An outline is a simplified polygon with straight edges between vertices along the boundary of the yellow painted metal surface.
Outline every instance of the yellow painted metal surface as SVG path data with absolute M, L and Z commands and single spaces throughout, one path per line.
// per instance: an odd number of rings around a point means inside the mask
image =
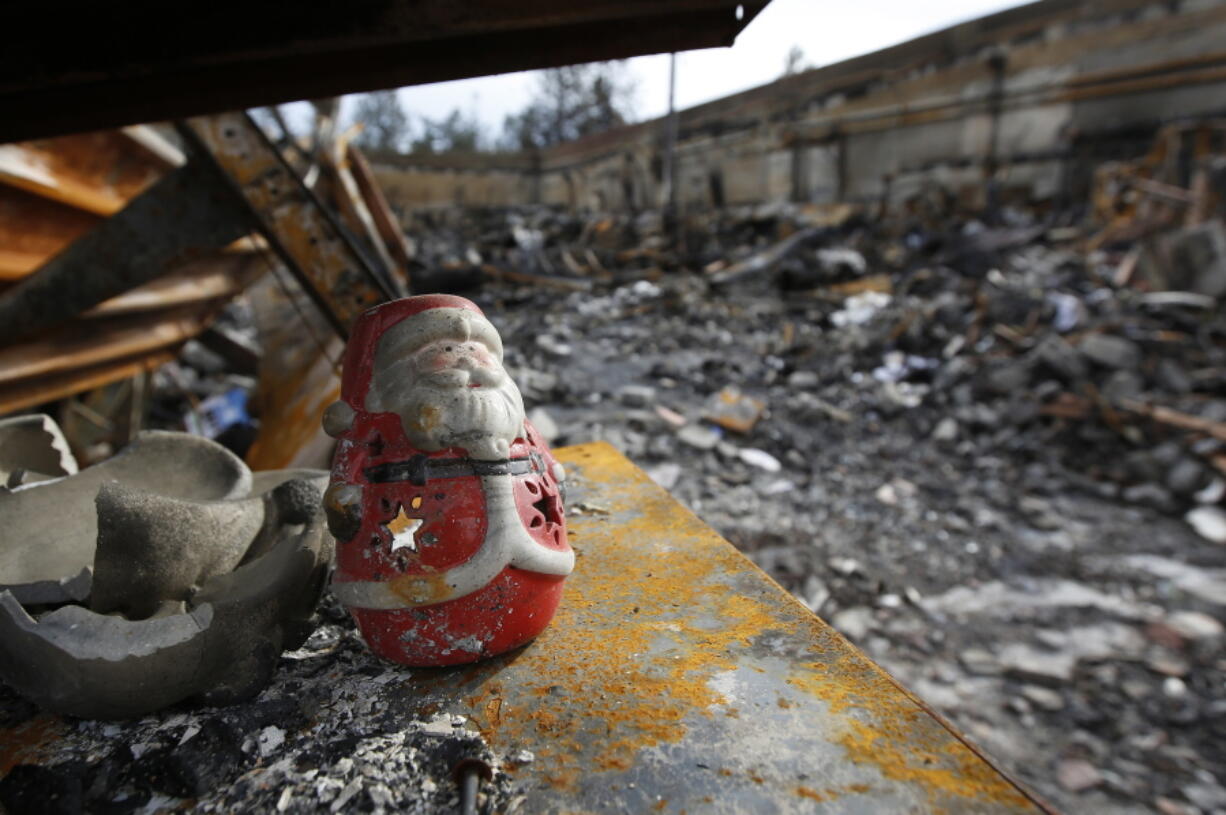
M 456 695 L 496 750 L 527 746 L 538 758 L 522 772 L 531 811 L 613 811 L 1034 812 L 1042 808 L 870 660 L 799 603 L 608 444 L 596 443 L 556 451 L 570 473 L 568 528 L 579 559 L 554 625 L 523 651 L 473 668 Z M 451 686 L 454 675 L 434 679 Z

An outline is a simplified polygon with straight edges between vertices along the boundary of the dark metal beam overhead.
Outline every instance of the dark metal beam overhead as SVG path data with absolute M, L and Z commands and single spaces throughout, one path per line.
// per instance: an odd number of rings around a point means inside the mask
M 0 54 L 0 142 L 11 141 L 377 89 L 614 58 L 727 45 L 770 0 L 351 0 L 341 5 L 224 1 L 186 6 L 179 11 L 144 0 L 105 3 L 24 3 L 5 10 L 6 28 L 11 34 Z

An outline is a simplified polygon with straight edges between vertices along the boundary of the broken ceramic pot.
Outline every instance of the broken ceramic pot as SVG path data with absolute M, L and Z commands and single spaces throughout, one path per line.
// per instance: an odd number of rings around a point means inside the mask
M 0 549 L 0 589 L 9 589 L 20 603 L 49 604 L 83 600 L 88 596 L 98 534 L 97 516 L 93 505 L 101 485 L 110 482 L 156 493 L 164 497 L 196 501 L 223 501 L 244 498 L 251 492 L 251 474 L 243 462 L 223 447 L 204 438 L 163 431 L 146 431 L 112 458 L 80 472 L 55 480 L 33 483 L 10 490 L 0 490 L 0 517 L 6 533 Z
M 524 414 L 520 392 L 502 367 L 502 345 L 496 330 L 472 302 L 455 296 L 427 295 L 390 302 L 364 313 L 355 326 L 346 351 L 341 401 L 328 409 L 323 426 L 339 441 L 325 504 L 331 529 L 338 541 L 338 572 L 331 590 L 350 610 L 371 650 L 389 659 L 411 665 L 446 665 L 470 662 L 515 648 L 535 638 L 550 622 L 575 559 L 567 541 L 561 500 L 564 473 Z
M 74 476 L 13 491 L 0 504 L 0 518 L 11 531 L 15 521 L 30 521 L 38 507 L 55 505 L 60 515 L 75 516 L 75 524 L 61 524 L 68 531 L 97 530 L 96 540 L 60 541 L 55 557 L 38 562 L 45 571 L 5 576 L 17 591 L 0 591 L 0 679 L 43 707 L 66 714 L 95 718 L 120 718 L 141 715 L 187 698 L 223 704 L 249 697 L 264 687 L 283 649 L 299 647 L 314 627 L 314 609 L 326 581 L 333 548 L 318 505 L 326 474 L 319 470 L 262 473 L 254 480 L 244 464 L 215 443 L 183 434 L 157 433 L 143 435 L 118 457 Z M 28 561 L 30 540 L 47 540 L 18 526 L 19 533 L 7 536 L 2 564 Z M 149 472 L 176 473 L 158 490 Z M 148 466 L 144 479 L 119 478 L 135 472 L 142 461 Z M 62 604 L 69 593 L 89 600 L 88 605 Z M 32 574 L 42 579 L 32 584 L 12 580 Z M 94 573 L 82 562 L 90 556 Z

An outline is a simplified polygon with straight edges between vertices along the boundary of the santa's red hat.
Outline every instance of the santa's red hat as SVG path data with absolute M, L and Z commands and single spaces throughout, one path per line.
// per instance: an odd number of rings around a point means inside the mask
M 474 340 L 481 342 L 501 362 L 503 355 L 502 342 L 496 330 L 476 304 L 462 297 L 442 294 L 431 294 L 408 297 L 382 304 L 363 313 L 356 322 L 347 345 L 344 363 L 345 373 L 342 389 L 342 399 L 356 409 L 361 409 L 367 395 L 376 352 L 385 333 L 392 327 L 412 321 L 396 332 L 394 354 L 406 356 L 431 343 L 443 340 L 465 341 Z

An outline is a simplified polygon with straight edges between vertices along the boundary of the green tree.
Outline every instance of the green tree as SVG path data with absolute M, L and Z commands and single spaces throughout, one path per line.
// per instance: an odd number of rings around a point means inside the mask
M 484 129 L 475 115 L 465 115 L 457 108 L 441 120 L 431 120 L 421 116 L 421 132 L 412 140 L 411 153 L 477 152 L 484 149 L 486 140 Z
M 797 74 L 809 69 L 805 56 L 804 50 L 797 44 L 793 44 L 786 55 L 783 75 L 786 76 Z
M 395 90 L 387 90 L 358 95 L 352 119 L 364 123 L 364 129 L 355 140 L 360 146 L 376 150 L 401 151 L 405 149 L 411 134 L 409 117 L 402 105 Z
M 626 72 L 624 61 L 617 61 L 567 66 L 540 71 L 532 100 L 522 112 L 507 116 L 503 124 L 502 145 L 505 149 L 524 149 L 539 148 L 579 138 L 623 124 L 632 117 L 634 85 Z

